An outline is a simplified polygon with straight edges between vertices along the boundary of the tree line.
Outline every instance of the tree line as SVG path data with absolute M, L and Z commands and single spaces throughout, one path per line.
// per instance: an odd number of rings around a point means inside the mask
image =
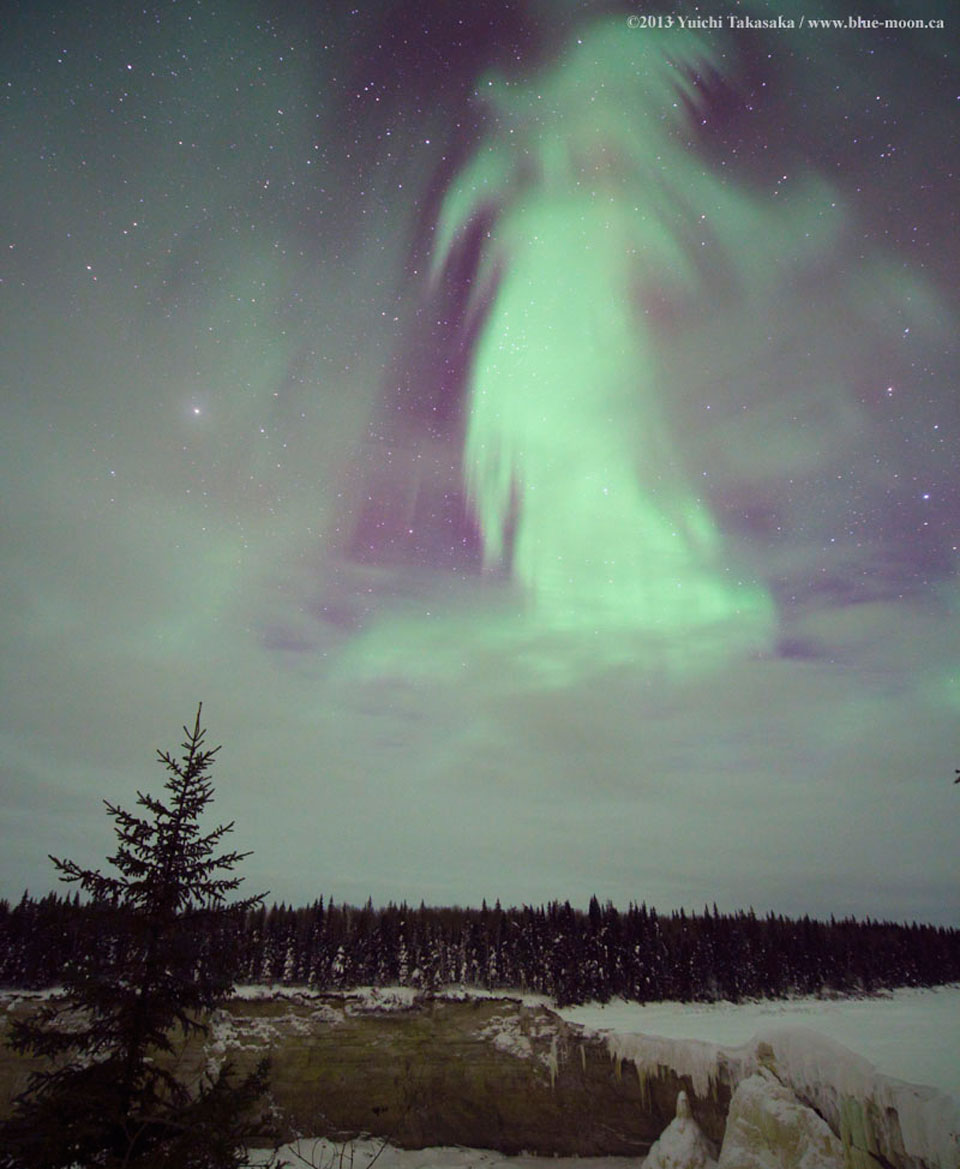
M 192 728 L 185 724 L 181 757 L 157 750 L 166 777 L 160 797 L 137 791 L 137 812 L 103 801 L 117 841 L 108 873 L 50 856 L 61 881 L 79 890 L 71 896 L 23 897 L 15 908 L 0 900 L 0 984 L 16 989 L 58 987 L 60 992 L 7 1020 L 6 1042 L 15 1052 L 40 1058 L 0 1126 L 0 1169 L 73 1169 L 77 1164 L 117 1169 L 238 1169 L 247 1163 L 251 1138 L 268 1135 L 269 1058 L 245 1077 L 236 1076 L 229 1060 L 207 1064 L 198 1074 L 179 1064 L 188 1037 L 209 1035 L 211 1013 L 244 981 L 346 990 L 359 985 L 404 985 L 431 991 L 451 984 L 545 993 L 562 1004 L 611 999 L 730 999 L 828 991 L 860 993 L 906 985 L 925 986 L 960 979 L 960 931 L 847 919 L 828 923 L 746 913 L 658 914 L 644 904 L 621 912 L 593 896 L 586 914 L 558 901 L 542 907 L 462 909 L 323 905 L 265 907 L 262 895 L 230 900 L 243 880 L 233 871 L 249 854 L 223 848 L 234 824 L 202 827 L 214 790 L 210 772 L 220 748 L 206 748 L 200 705 Z
M 252 905 L 239 914 L 211 920 L 205 949 L 211 954 L 230 954 L 238 982 L 306 986 L 321 990 L 397 985 L 433 990 L 448 985 L 542 993 L 564 1005 L 619 997 L 635 1001 L 708 1001 L 823 993 L 862 994 L 908 986 L 927 987 L 960 980 L 960 931 L 943 927 L 846 918 L 826 921 L 744 911 L 721 915 L 716 907 L 662 914 L 642 903 L 620 910 L 593 897 L 586 912 L 557 901 L 541 907 L 442 908 L 401 904 L 357 907 L 318 900 L 306 907 Z M 36 900 L 25 893 L 16 906 L 0 900 L 0 986 L 34 990 L 58 985 L 65 971 L 94 951 L 108 950 L 116 957 L 130 934 L 120 918 L 107 930 L 102 916 L 77 896 L 49 894 Z

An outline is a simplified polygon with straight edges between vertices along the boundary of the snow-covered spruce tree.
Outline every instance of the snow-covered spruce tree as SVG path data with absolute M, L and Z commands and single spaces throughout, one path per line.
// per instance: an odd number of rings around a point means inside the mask
M 82 868 L 73 861 L 50 856 L 63 881 L 76 884 L 90 900 L 95 926 L 80 957 L 63 969 L 63 993 L 11 1028 L 10 1044 L 18 1051 L 45 1057 L 45 1068 L 32 1075 L 9 1120 L 0 1125 L 0 1165 L 7 1169 L 53 1169 L 70 1166 L 230 1169 L 244 1162 L 251 1117 L 267 1086 L 267 1061 L 239 1080 L 227 1064 L 197 1083 L 178 1077 L 176 1056 L 186 1037 L 207 1031 L 206 1017 L 233 989 L 239 917 L 262 897 L 226 902 L 242 880 L 231 872 L 249 854 L 219 850 L 233 823 L 204 832 L 199 820 L 214 796 L 209 773 L 219 748 L 204 749 L 199 706 L 193 730 L 185 727 L 182 759 L 157 751 L 167 773 L 164 799 L 138 793 L 139 816 L 104 801 L 120 844 L 108 859 L 118 876 Z

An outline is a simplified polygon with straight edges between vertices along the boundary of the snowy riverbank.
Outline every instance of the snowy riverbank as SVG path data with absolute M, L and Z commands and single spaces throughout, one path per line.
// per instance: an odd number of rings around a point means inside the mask
M 595 1030 L 658 1035 L 676 1039 L 697 1039 L 727 1047 L 740 1047 L 760 1032 L 785 1026 L 808 1028 L 832 1039 L 869 1061 L 880 1073 L 913 1083 L 927 1085 L 960 1097 L 960 985 L 926 989 L 902 989 L 877 997 L 832 999 L 798 998 L 793 1000 L 706 1004 L 654 1003 L 644 1005 L 619 1001 L 559 1009 L 557 1013 L 567 1020 Z
M 620 1002 L 565 1008 L 558 1012 L 568 1021 L 606 1036 L 612 1052 L 621 1051 L 629 1058 L 644 1045 L 638 1035 L 661 1037 L 664 1051 L 688 1055 L 695 1064 L 697 1053 L 723 1046 L 735 1058 L 757 1048 L 757 1035 L 772 1038 L 778 1060 L 805 1083 L 805 1096 L 820 1099 L 817 1110 L 827 1116 L 835 1130 L 843 1127 L 844 1118 L 829 1113 L 838 1100 L 836 1085 L 863 1084 L 863 1103 L 878 1088 L 885 1101 L 895 1103 L 908 1145 L 906 1163 L 951 1169 L 956 1146 L 955 1121 L 960 1114 L 960 986 L 924 990 L 904 990 L 876 998 L 709 1004 L 660 1003 L 648 1005 Z M 358 1141 L 342 1148 L 325 1142 L 305 1141 L 284 1151 L 291 1165 L 321 1166 L 325 1169 L 365 1169 L 376 1154 L 378 1169 L 533 1169 L 544 1161 L 534 1157 L 507 1157 L 487 1149 L 433 1148 L 412 1152 L 395 1149 L 374 1141 Z M 637 1169 L 640 1159 L 608 1157 L 604 1158 L 551 1158 L 552 1169 L 564 1169 L 565 1161 L 576 1162 L 576 1169 Z M 387 1008 L 403 1006 L 407 995 L 374 992 Z M 816 1161 L 817 1169 L 829 1169 L 834 1160 Z

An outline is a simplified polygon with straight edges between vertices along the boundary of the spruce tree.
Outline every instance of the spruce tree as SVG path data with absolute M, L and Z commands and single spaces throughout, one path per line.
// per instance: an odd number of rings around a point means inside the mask
M 239 1081 L 228 1065 L 192 1084 L 177 1077 L 175 1055 L 188 1037 L 208 1032 L 206 1017 L 231 994 L 238 955 L 239 917 L 262 897 L 227 902 L 243 879 L 231 874 L 248 853 L 221 850 L 233 822 L 204 832 L 199 821 L 214 796 L 209 773 L 219 748 L 205 749 L 200 704 L 193 729 L 184 726 L 183 758 L 156 752 L 167 773 L 163 799 L 138 792 L 139 815 L 104 801 L 119 843 L 109 861 L 116 874 L 82 868 L 73 861 L 50 857 L 63 881 L 77 886 L 87 897 L 94 926 L 77 960 L 62 969 L 63 994 L 13 1026 L 10 1041 L 15 1050 L 45 1057 L 45 1067 L 32 1075 L 9 1120 L 0 1126 L 0 1166 L 51 1169 L 70 1166 L 230 1169 L 243 1163 L 251 1111 L 267 1087 L 267 1062 Z

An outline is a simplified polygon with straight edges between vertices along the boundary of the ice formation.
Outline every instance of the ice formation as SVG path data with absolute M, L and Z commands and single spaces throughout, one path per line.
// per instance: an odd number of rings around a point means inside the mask
M 693 1117 L 686 1092 L 681 1090 L 678 1094 L 675 1119 L 671 1122 L 651 1148 L 644 1164 L 644 1169 L 714 1169 L 716 1163 L 712 1148 Z
M 862 1150 L 902 1169 L 956 1169 L 960 1164 L 960 1100 L 934 1088 L 907 1083 L 879 1074 L 871 1063 L 822 1034 L 801 1028 L 784 1028 L 761 1035 L 753 1042 L 754 1059 L 765 1064 L 802 1099 L 809 1102 L 840 1136 L 845 1150 Z
M 749 1073 L 746 1061 L 746 1053 L 741 1049 L 725 1049 L 715 1044 L 697 1040 L 680 1040 L 655 1035 L 611 1033 L 606 1035 L 608 1050 L 619 1067 L 626 1060 L 634 1066 L 642 1088 L 664 1068 L 672 1069 L 679 1076 L 688 1078 L 695 1094 L 699 1097 L 715 1094 L 717 1086 L 729 1067 L 728 1078 L 735 1081 Z
M 743 1080 L 737 1088 L 731 1101 L 718 1169 L 844 1169 L 844 1150 L 841 1142 L 828 1125 L 813 1109 L 804 1105 L 768 1071 L 761 1069 L 758 1073 Z
M 728 1083 L 735 1089 L 764 1068 L 791 1096 L 808 1105 L 825 1120 L 843 1148 L 844 1165 L 870 1164 L 868 1156 L 899 1169 L 957 1169 L 960 1164 L 960 1099 L 934 1088 L 911 1084 L 880 1074 L 870 1062 L 818 1032 L 798 1026 L 763 1031 L 740 1048 L 725 1048 L 710 1043 L 653 1036 L 609 1033 L 605 1037 L 612 1057 L 619 1065 L 629 1060 L 643 1085 L 666 1067 L 687 1078 L 696 1096 L 715 1094 L 720 1083 Z M 795 1163 L 803 1169 L 822 1169 L 815 1159 L 808 1165 L 802 1160 Z M 737 1163 L 728 1159 L 726 1165 L 731 1169 Z

